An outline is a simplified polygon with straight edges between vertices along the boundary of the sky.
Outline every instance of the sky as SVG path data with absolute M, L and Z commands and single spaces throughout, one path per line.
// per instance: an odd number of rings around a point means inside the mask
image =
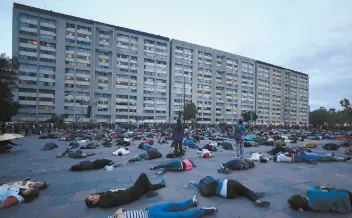
M 344 98 L 352 99 L 352 25 L 352 0 L 297 0 L 293 1 L 285 0 L 225 0 L 136 0 L 132 1 L 122 0 L 106 0 L 102 1 L 90 0 L 1 0 L 0 15 L 1 38 L 0 43 L 0 53 L 11 55 L 12 27 L 12 4 L 15 2 L 110 24 L 143 31 L 210 47 L 267 62 L 305 73 L 309 74 L 309 103 L 312 110 L 322 107 L 341 109 L 339 101 Z

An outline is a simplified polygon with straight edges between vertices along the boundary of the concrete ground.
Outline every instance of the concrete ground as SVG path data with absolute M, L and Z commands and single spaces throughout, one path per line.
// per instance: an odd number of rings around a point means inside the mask
M 50 140 L 40 140 L 35 136 L 30 136 L 14 141 L 23 145 L 14 148 L 11 153 L 0 155 L 0 183 L 23 179 L 30 176 L 32 180 L 44 180 L 50 184 L 48 188 L 42 191 L 39 198 L 33 202 L 14 206 L 0 211 L 1 218 L 106 218 L 119 208 L 103 209 L 98 208 L 88 209 L 83 202 L 86 196 L 90 193 L 105 191 L 112 188 L 128 187 L 133 184 L 140 173 L 145 172 L 151 178 L 152 182 L 159 182 L 164 177 L 167 187 L 159 190 L 159 196 L 149 199 L 144 198 L 123 207 L 127 209 L 141 209 L 148 206 L 168 201 L 179 201 L 188 199 L 197 192 L 196 188 L 183 186 L 190 181 L 198 181 L 205 176 L 210 175 L 222 178 L 236 179 L 255 191 L 264 191 L 267 195 L 264 199 L 271 202 L 271 206 L 267 208 L 258 208 L 246 199 L 240 198 L 232 200 L 218 197 L 206 198 L 199 196 L 199 206 L 217 206 L 219 210 L 215 217 L 227 218 L 232 217 L 254 218 L 261 217 L 271 218 L 326 217 L 352 217 L 352 215 L 328 214 L 323 214 L 308 212 L 296 212 L 289 208 L 287 202 L 288 197 L 295 193 L 303 193 L 308 188 L 318 184 L 328 184 L 340 188 L 352 189 L 352 162 L 342 163 L 320 163 L 316 165 L 305 164 L 275 163 L 271 160 L 267 163 L 258 163 L 256 167 L 245 171 L 233 171 L 228 175 L 220 174 L 216 171 L 221 163 L 232 159 L 234 152 L 226 151 L 214 153 L 214 157 L 210 159 L 197 158 L 196 150 L 187 150 L 186 157 L 194 160 L 198 167 L 190 171 L 175 173 L 169 172 L 161 176 L 156 176 L 148 169 L 153 165 L 167 161 L 165 157 L 155 160 L 139 162 L 117 168 L 112 171 L 101 170 L 85 172 L 69 172 L 70 166 L 81 161 L 66 157 L 56 158 L 55 156 L 63 151 L 69 142 Z M 111 154 L 117 147 L 105 148 L 101 146 L 95 150 L 87 150 L 88 152 L 93 151 L 97 154 L 84 160 L 92 160 L 99 158 L 107 158 L 117 162 L 124 162 L 135 154 L 142 151 L 136 148 L 139 141 L 130 146 L 131 154 L 123 157 L 115 156 Z M 46 142 L 57 142 L 60 147 L 52 151 L 39 151 Z M 155 145 L 164 155 L 171 150 L 170 144 Z M 254 151 L 265 151 L 271 149 L 270 145 L 256 148 L 245 148 L 245 152 Z M 335 154 L 343 156 L 343 147 Z M 208 140 L 202 140 L 201 145 L 205 144 Z M 318 148 L 316 152 L 325 152 Z M 327 141 L 319 141 L 320 145 Z

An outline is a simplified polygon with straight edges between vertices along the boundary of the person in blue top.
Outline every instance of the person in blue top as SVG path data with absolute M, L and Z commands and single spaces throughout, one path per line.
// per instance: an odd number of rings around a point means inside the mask
M 193 182 L 189 182 L 198 189 L 201 195 L 205 197 L 218 196 L 229 199 L 233 199 L 239 196 L 243 196 L 253 202 L 256 206 L 261 207 L 269 207 L 271 202 L 260 200 L 260 198 L 264 197 L 265 193 L 261 192 L 255 192 L 249 189 L 239 182 L 235 180 L 227 179 L 218 179 L 212 176 L 207 176 L 201 179 L 199 183 Z
M 180 155 L 184 154 L 183 148 L 182 147 L 182 143 L 184 136 L 184 127 L 183 127 L 180 119 L 177 119 L 177 122 L 173 127 L 172 139 L 173 139 L 175 146 L 175 151 L 176 155 L 178 152 Z
M 294 209 L 300 211 L 306 211 L 308 210 L 318 212 L 324 212 L 347 213 L 351 213 L 352 207 L 352 193 L 346 190 L 340 190 L 324 185 L 322 185 L 315 188 L 308 189 L 305 195 L 295 195 L 291 196 L 288 200 L 289 205 Z
M 238 125 L 236 125 L 235 130 L 234 138 L 236 142 L 236 149 L 237 157 L 239 158 L 243 158 L 243 154 L 244 140 L 245 130 L 242 119 L 241 121 L 240 119 Z

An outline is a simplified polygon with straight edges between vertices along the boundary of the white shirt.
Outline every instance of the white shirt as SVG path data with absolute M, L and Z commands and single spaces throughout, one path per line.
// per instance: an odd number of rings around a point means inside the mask
M 119 149 L 113 152 L 112 154 L 118 156 L 119 152 L 120 154 L 121 152 L 122 156 L 126 155 L 130 153 L 130 151 L 124 148 L 119 148 Z
M 279 154 L 277 157 L 277 162 L 292 162 L 292 157 L 288 157 L 284 154 Z
M 13 186 L 9 186 L 3 185 L 5 186 L 0 186 L 0 203 L 3 203 L 7 198 L 11 197 L 15 197 L 18 201 L 18 203 L 19 203 L 23 202 L 24 198 L 20 195 L 19 194 L 20 188 L 18 187 Z
M 90 140 L 81 140 L 79 141 L 76 142 L 81 146 L 85 146 L 88 145 L 89 141 Z
M 224 197 L 225 199 L 227 196 L 227 185 L 228 179 L 224 179 L 221 191 L 220 192 L 220 196 Z
M 260 159 L 260 157 L 264 156 L 256 152 L 251 154 L 251 158 L 249 158 L 253 161 L 259 161 Z

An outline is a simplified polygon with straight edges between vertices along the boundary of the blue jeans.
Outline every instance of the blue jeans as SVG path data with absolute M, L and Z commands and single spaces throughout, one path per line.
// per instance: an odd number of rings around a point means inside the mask
M 168 171 L 177 172 L 182 171 L 182 166 L 181 166 L 182 164 L 180 160 L 174 160 L 172 161 L 171 161 L 165 164 L 158 165 L 153 167 L 154 170 L 158 169 L 162 169 L 162 174 L 166 173 Z
M 195 205 L 194 204 L 192 200 L 186 200 L 188 201 L 178 202 L 170 202 L 153 206 L 151 207 L 146 208 L 148 215 L 149 218 L 197 218 L 201 217 L 205 215 L 205 211 L 201 207 L 201 209 L 192 210 L 184 211 L 191 207 Z
M 236 148 L 236 153 L 238 158 L 243 158 L 244 142 L 244 140 L 242 139 L 240 140 L 236 140 L 236 146 L 235 144 Z

